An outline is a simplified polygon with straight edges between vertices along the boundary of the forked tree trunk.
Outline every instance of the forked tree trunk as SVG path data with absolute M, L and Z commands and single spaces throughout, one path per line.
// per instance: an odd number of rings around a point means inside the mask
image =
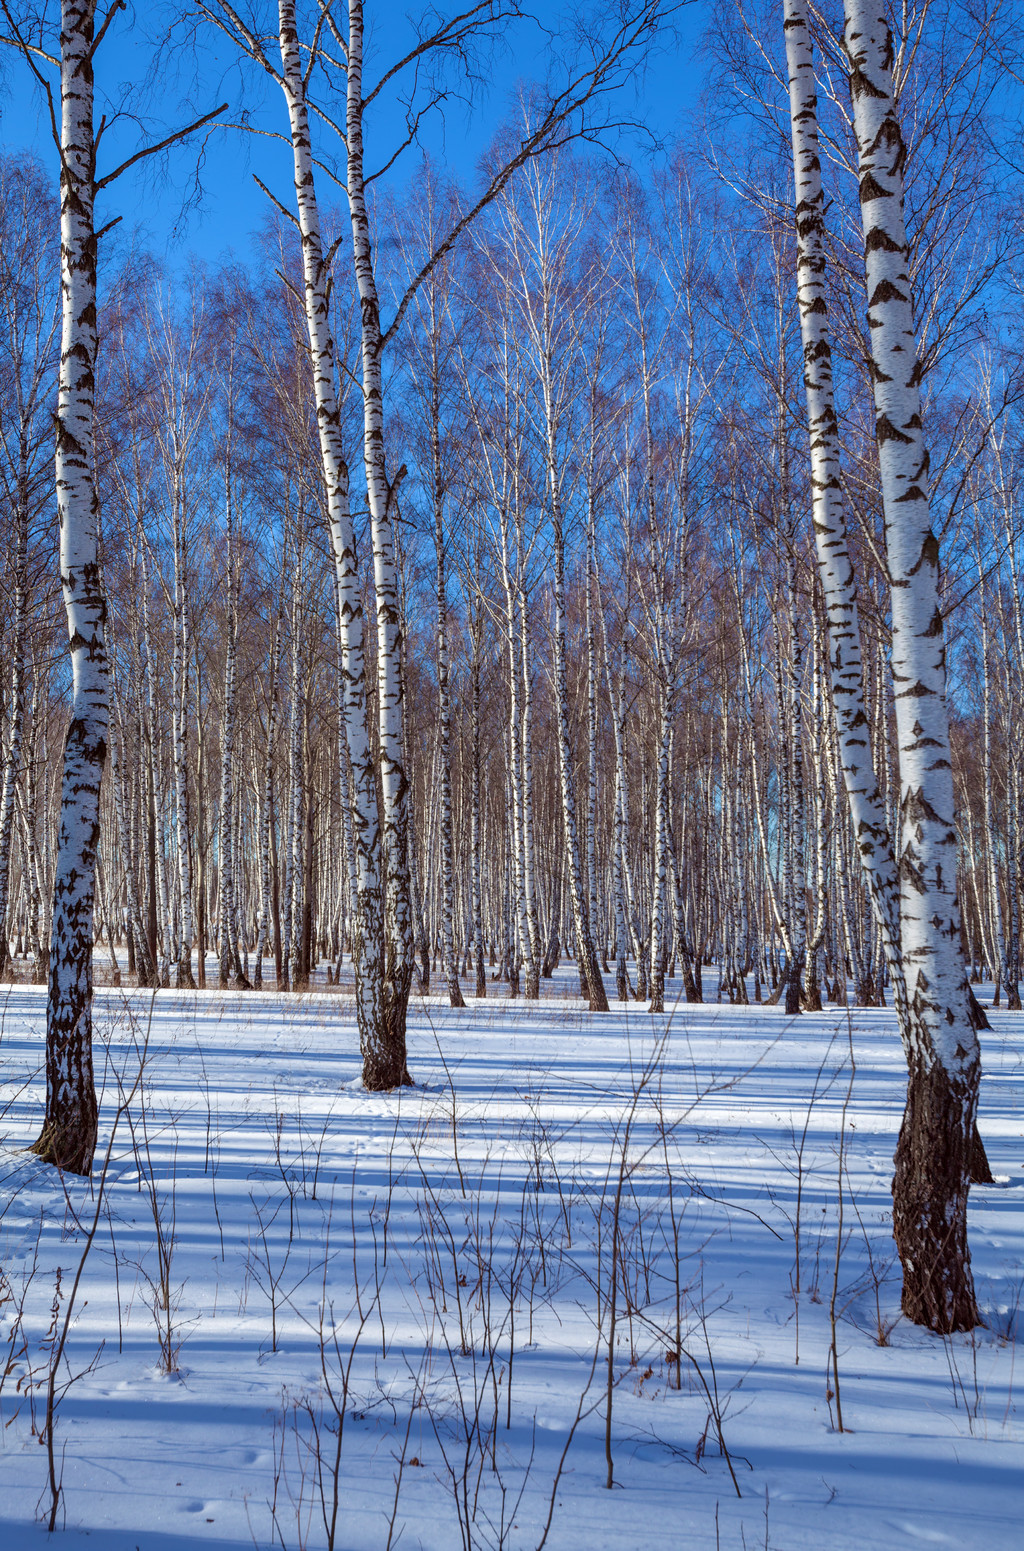
M 817 123 L 816 93 L 807 0 L 785 0 L 785 24 L 797 206 L 798 284 L 811 450 L 812 520 L 828 630 L 830 679 L 841 763 L 858 852 L 891 982 L 905 1053 L 909 1064 L 912 1050 L 900 934 L 900 904 L 895 856 L 885 802 L 871 751 L 857 595 L 842 502 L 838 428 L 834 400 L 825 273 L 824 191 L 822 186 Z M 858 1005 L 873 1005 L 877 999 L 868 972 L 862 969 L 857 933 L 848 932 Z M 983 1183 L 992 1181 L 985 1150 L 975 1124 L 971 1153 L 973 1180 Z M 883 681 L 880 675 L 878 698 L 885 786 L 888 782 L 887 738 L 884 729 Z
M 98 499 L 93 476 L 96 334 L 96 238 L 93 219 L 95 160 L 93 128 L 93 80 L 94 0 L 61 0 L 61 263 L 62 335 L 56 429 L 56 480 L 60 533 L 60 569 L 72 660 L 71 718 L 65 743 L 51 930 L 46 1048 L 46 1108 L 42 1131 L 31 1149 L 45 1161 L 78 1174 L 89 1174 L 96 1144 L 97 1110 L 92 1057 L 92 952 L 95 868 L 100 825 L 100 787 L 107 751 L 109 670 L 104 636 L 105 606 L 98 552 Z
M 901 943 L 907 995 L 910 1066 L 907 1105 L 897 1145 L 893 1186 L 895 1235 L 904 1275 L 902 1306 L 907 1317 L 940 1333 L 971 1328 L 979 1322 L 967 1240 L 967 1209 L 980 1072 L 980 1050 L 971 1018 L 961 946 L 956 834 L 946 681 L 944 625 L 939 605 L 939 545 L 931 526 L 918 364 L 903 211 L 903 172 L 907 154 L 893 98 L 891 32 L 875 0 L 845 0 L 845 32 L 858 156 L 877 438 L 885 519 L 885 544 L 892 591 L 892 660 L 900 769 L 901 839 L 899 863 Z
M 905 1002 L 899 932 L 899 898 L 893 847 L 872 755 L 867 711 L 857 592 L 845 521 L 825 279 L 826 262 L 824 204 L 817 122 L 817 100 L 807 0 L 784 0 L 785 26 L 796 194 L 797 280 L 810 440 L 813 534 L 825 605 L 830 680 L 842 771 L 862 869 L 882 938 L 899 1009 Z

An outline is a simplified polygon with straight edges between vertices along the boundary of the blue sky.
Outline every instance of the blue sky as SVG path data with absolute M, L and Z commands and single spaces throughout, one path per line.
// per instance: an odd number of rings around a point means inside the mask
M 243 261 L 250 255 L 252 235 L 266 219 L 269 204 L 252 179 L 255 171 L 287 205 L 292 197 L 289 148 L 270 136 L 284 127 L 283 105 L 276 87 L 250 70 L 240 72 L 232 44 L 212 32 L 204 33 L 195 51 L 181 50 L 175 58 L 156 54 L 160 7 L 138 7 L 135 16 L 119 17 L 97 56 L 97 113 L 127 107 L 132 115 L 114 121 L 101 150 L 100 175 L 137 150 L 144 133 L 155 140 L 226 99 L 233 119 L 243 107 L 262 134 L 217 129 L 206 141 L 202 170 L 203 199 L 182 215 L 183 195 L 195 179 L 196 149 L 180 150 L 128 173 L 101 197 L 98 222 L 122 216 L 121 237 L 135 239 L 176 265 L 193 253 L 212 261 L 231 254 Z M 424 126 L 423 143 L 461 182 L 472 185 L 479 157 L 509 110 L 511 94 L 519 80 L 542 79 L 549 62 L 546 36 L 536 25 L 522 24 L 487 65 L 489 85 L 470 110 L 456 100 Z M 696 106 L 702 72 L 696 49 L 707 14 L 702 0 L 679 15 L 676 38 L 654 53 L 636 89 L 619 95 L 621 114 L 643 120 L 660 141 L 669 140 Z M 56 177 L 56 160 L 43 98 L 25 67 L 10 53 L 3 61 L 0 136 L 7 150 L 32 150 Z M 368 76 L 402 54 L 411 36 L 405 0 L 370 0 L 366 10 L 372 24 Z M 379 159 L 384 161 L 398 142 L 391 125 L 402 125 L 392 101 L 371 126 L 368 146 L 386 147 Z M 416 168 L 417 152 L 407 151 L 388 180 L 400 186 Z M 635 141 L 631 149 L 639 158 L 651 154 Z M 540 8 L 554 18 L 554 5 Z

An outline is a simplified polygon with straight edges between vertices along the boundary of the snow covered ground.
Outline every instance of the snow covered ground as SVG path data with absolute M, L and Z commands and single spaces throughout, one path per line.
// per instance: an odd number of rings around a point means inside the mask
M 0 1350 L 0 1548 L 40 1547 L 51 1500 L 45 1418 L 49 1388 L 60 1545 L 119 1551 L 328 1545 L 347 1551 L 508 1546 L 564 1548 L 891 1548 L 931 1544 L 999 1551 L 1024 1545 L 1024 1365 L 1016 1372 L 1024 1265 L 1024 1018 L 995 1011 L 984 1048 L 981 1126 L 998 1184 L 971 1191 L 971 1242 L 985 1329 L 943 1342 L 903 1323 L 888 1223 L 890 1163 L 905 1081 L 893 1015 L 883 1010 L 785 1018 L 777 1009 L 679 1006 L 663 1020 L 634 1007 L 590 1017 L 564 971 L 539 1007 L 495 997 L 454 1014 L 436 998 L 417 1000 L 410 1021 L 410 1066 L 419 1086 L 392 1097 L 362 1092 L 351 1001 L 341 994 L 127 993 L 97 993 L 101 1144 L 93 1180 L 61 1180 L 23 1154 L 42 1113 L 43 989 L 0 987 L 3 1106 Z M 840 1394 L 828 1366 L 834 1303 Z

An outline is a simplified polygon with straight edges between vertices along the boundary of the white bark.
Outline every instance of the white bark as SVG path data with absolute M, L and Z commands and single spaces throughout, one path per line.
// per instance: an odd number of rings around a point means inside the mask
M 191 961 L 193 938 L 191 857 L 190 852 L 188 731 L 190 712 L 189 661 L 191 653 L 190 626 L 191 601 L 188 588 L 184 503 L 182 487 L 183 469 L 175 456 L 171 482 L 172 518 L 174 558 L 173 598 L 172 714 L 173 762 L 175 798 L 175 843 L 181 914 L 181 927 L 177 947 L 177 985 L 191 989 L 194 985 Z M 168 370 L 174 370 L 173 357 Z
M 354 800 L 352 819 L 358 878 L 359 912 L 356 927 L 356 1004 L 365 1079 L 369 1086 L 381 1086 L 377 1074 L 390 1071 L 383 976 L 383 908 L 380 878 L 380 822 L 367 719 L 362 599 L 350 498 L 349 471 L 342 442 L 334 340 L 331 333 L 328 288 L 329 277 L 323 248 L 303 68 L 293 0 L 279 0 L 279 32 L 282 68 L 280 79 L 288 108 L 298 220 L 302 246 L 304 299 L 329 526 L 337 580 L 344 663 L 344 704 Z
M 930 521 L 928 471 L 903 209 L 903 179 L 906 151 L 892 93 L 893 40 L 886 20 L 872 0 L 846 0 L 844 44 L 848 56 L 858 157 L 877 437 L 892 606 L 892 667 L 899 755 L 901 839 L 899 860 L 901 943 L 907 998 L 911 1070 L 907 1109 L 897 1151 L 894 1191 L 895 1233 L 904 1268 L 903 1309 L 911 1318 L 943 1331 L 974 1326 L 977 1314 L 966 1236 L 966 1212 L 981 1056 L 970 1014 L 966 975 L 961 953 L 954 795 L 946 688 L 945 628 L 939 605 L 939 546 Z
M 220 923 L 219 984 L 247 990 L 250 984 L 242 968 L 238 945 L 237 888 L 234 826 L 236 805 L 235 782 L 235 757 L 237 706 L 237 583 L 234 509 L 230 467 L 231 430 L 229 426 L 227 460 L 225 473 L 226 603 L 226 633 L 218 849 L 220 885 Z
M 15 520 L 13 567 L 15 599 L 11 649 L 11 677 L 7 735 L 0 786 L 0 978 L 5 978 L 9 963 L 8 910 L 16 786 L 21 772 L 25 714 L 26 629 L 28 606 L 27 552 L 28 526 L 27 458 L 20 455 Z M 25 439 L 23 433 L 20 440 L 24 449 Z
M 94 478 L 94 430 L 96 334 L 96 237 L 93 219 L 95 160 L 93 128 L 93 51 L 95 0 L 61 0 L 61 359 L 56 424 L 56 480 L 60 535 L 60 570 L 72 660 L 71 720 L 65 744 L 57 856 L 54 880 L 47 1013 L 47 1093 L 44 1126 L 33 1150 L 48 1161 L 77 1173 L 89 1173 L 95 1146 L 97 1113 L 92 1061 L 92 936 L 100 787 L 107 748 L 109 674 L 104 632 L 106 610 L 98 553 L 98 501 Z
M 784 0 L 784 10 L 796 198 L 797 280 L 810 441 L 813 528 L 819 573 L 825 602 L 830 680 L 842 771 L 861 864 L 889 965 L 905 1047 L 908 1040 L 899 932 L 899 899 L 893 846 L 871 750 L 856 583 L 849 548 L 842 494 L 838 425 L 835 406 L 827 298 L 824 204 L 817 122 L 817 98 L 807 0 Z
M 525 931 L 523 935 L 523 950 L 525 974 L 525 1000 L 538 1000 L 540 993 L 539 986 L 541 963 L 540 931 L 536 895 L 536 856 L 533 787 L 533 680 L 531 662 L 528 597 L 524 591 L 519 619 L 519 637 L 522 689 L 521 779 L 523 909 L 525 916 Z
M 363 74 L 364 0 L 348 0 L 348 36 L 345 135 L 347 170 L 346 184 L 352 236 L 354 270 L 360 305 L 365 470 L 370 511 L 376 599 L 382 845 L 385 875 L 385 922 L 386 956 L 375 1070 L 367 1085 L 388 1088 L 407 1081 L 405 1022 L 414 961 L 414 950 L 408 862 L 409 822 L 409 784 L 404 764 L 403 731 L 402 620 L 392 518 L 393 486 L 387 481 L 382 366 L 383 341 L 364 180 L 363 143 Z

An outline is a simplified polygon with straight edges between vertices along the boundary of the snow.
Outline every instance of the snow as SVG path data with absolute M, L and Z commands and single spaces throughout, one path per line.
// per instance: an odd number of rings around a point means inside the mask
M 635 1006 L 591 1017 L 563 969 L 534 1006 L 495 995 L 453 1013 L 437 997 L 414 999 L 409 1032 L 414 1089 L 383 1097 L 362 1090 L 350 995 L 97 991 L 97 1079 L 102 1082 L 100 1151 L 93 1180 L 61 1179 L 25 1154 L 42 1111 L 44 988 L 0 989 L 3 1107 L 0 1354 L 0 1545 L 7 1551 L 42 1546 L 50 1499 L 43 1431 L 58 1266 L 58 1331 L 94 1219 L 55 1389 L 54 1454 L 65 1548 L 324 1547 L 314 1423 L 329 1517 L 336 1446 L 324 1375 L 338 1398 L 349 1362 L 335 1548 L 537 1547 L 553 1500 L 547 1547 L 621 1550 L 657 1542 L 699 1548 L 1019 1547 L 1024 1455 L 1015 1363 L 1024 1268 L 1024 1021 L 996 1010 L 983 1044 L 982 1130 L 998 1184 L 971 1190 L 971 1245 L 985 1328 L 944 1341 L 899 1320 L 899 1280 L 888 1224 L 891 1158 L 905 1079 L 892 1012 L 837 1009 L 789 1020 L 776 1008 L 678 1004 L 660 1019 Z M 611 1492 L 605 1489 L 610 1271 L 617 1242 Z M 834 1289 L 842 1423 L 827 1378 Z M 674 1216 L 679 1233 L 683 1357 L 676 1366 Z M 794 1295 L 798 1191 L 801 1292 Z M 169 1310 L 159 1307 L 161 1243 Z M 836 1272 L 840 1183 L 844 1227 Z

